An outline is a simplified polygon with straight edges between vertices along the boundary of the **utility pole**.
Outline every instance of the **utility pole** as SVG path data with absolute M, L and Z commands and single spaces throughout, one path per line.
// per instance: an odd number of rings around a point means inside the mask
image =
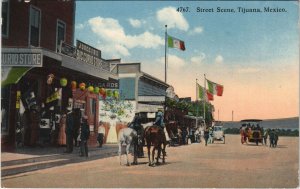
M 232 123 L 234 119 L 234 111 L 232 109 Z

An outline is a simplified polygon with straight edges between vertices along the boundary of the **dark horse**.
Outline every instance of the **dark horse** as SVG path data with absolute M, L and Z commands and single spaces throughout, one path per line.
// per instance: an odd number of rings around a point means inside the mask
M 165 149 L 167 144 L 164 131 L 159 127 L 155 125 L 154 126 L 150 126 L 146 128 L 145 127 L 144 136 L 147 144 L 148 154 L 149 166 L 153 166 L 155 165 L 154 161 L 155 151 L 156 149 L 158 152 L 156 159 L 156 164 L 159 164 L 159 158 L 162 151 L 163 158 L 162 159 L 163 163 L 165 163 L 165 156 L 166 154 Z M 150 158 L 151 153 L 150 155 L 151 144 L 153 146 L 152 151 L 152 162 Z

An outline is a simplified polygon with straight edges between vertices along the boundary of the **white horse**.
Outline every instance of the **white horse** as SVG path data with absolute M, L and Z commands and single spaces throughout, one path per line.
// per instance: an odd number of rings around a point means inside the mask
M 126 156 L 127 166 L 130 166 L 129 159 L 128 161 L 128 156 L 130 149 L 131 148 L 133 147 L 134 148 L 133 153 L 134 157 L 133 164 L 137 164 L 137 133 L 134 129 L 130 128 L 124 128 L 120 130 L 118 136 L 119 149 L 118 154 L 119 152 L 120 166 L 121 164 L 122 146 L 125 145 L 126 145 Z

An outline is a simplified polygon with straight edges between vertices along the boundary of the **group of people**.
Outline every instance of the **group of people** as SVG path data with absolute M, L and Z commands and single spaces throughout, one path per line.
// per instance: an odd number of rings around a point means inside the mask
M 76 119 L 75 113 L 70 109 L 68 109 L 67 113 L 63 114 L 60 123 L 61 121 L 61 128 L 59 129 L 65 130 L 65 137 L 63 135 L 63 132 L 59 132 L 62 134 L 59 136 L 59 140 L 60 144 L 64 144 L 64 138 L 65 138 L 66 144 L 66 149 L 65 153 L 72 153 L 73 151 L 74 141 L 75 139 L 75 147 L 77 144 L 77 142 L 79 142 L 80 148 L 80 156 L 83 156 L 88 157 L 88 147 L 87 143 L 90 135 L 90 131 L 88 123 L 88 118 L 86 115 L 80 116 L 80 123 L 79 132 L 78 136 L 74 135 L 76 127 L 75 126 L 77 120 Z
M 264 144 L 267 145 L 267 140 L 269 136 L 269 147 L 277 147 L 277 143 L 279 139 L 278 133 L 276 129 L 266 129 L 264 132 L 263 136 Z
M 268 141 L 268 137 L 269 139 L 269 146 L 272 147 L 276 147 L 277 145 L 278 139 L 279 139 L 277 130 L 275 129 L 265 129 L 258 124 L 256 125 L 245 124 L 240 127 L 241 141 L 242 145 L 243 143 L 247 143 L 247 141 L 249 137 L 253 131 L 258 131 L 261 133 L 262 139 L 263 140 L 262 143 L 266 145 L 267 145 Z

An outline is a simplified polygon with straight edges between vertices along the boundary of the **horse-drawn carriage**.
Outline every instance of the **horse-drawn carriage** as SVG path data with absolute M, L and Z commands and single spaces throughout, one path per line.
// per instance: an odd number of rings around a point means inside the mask
M 261 126 L 258 124 L 263 120 L 257 119 L 244 119 L 246 120 L 241 120 L 242 125 L 240 130 L 241 138 L 241 143 L 249 142 L 256 143 L 257 146 L 259 142 L 263 144 L 263 130 Z

